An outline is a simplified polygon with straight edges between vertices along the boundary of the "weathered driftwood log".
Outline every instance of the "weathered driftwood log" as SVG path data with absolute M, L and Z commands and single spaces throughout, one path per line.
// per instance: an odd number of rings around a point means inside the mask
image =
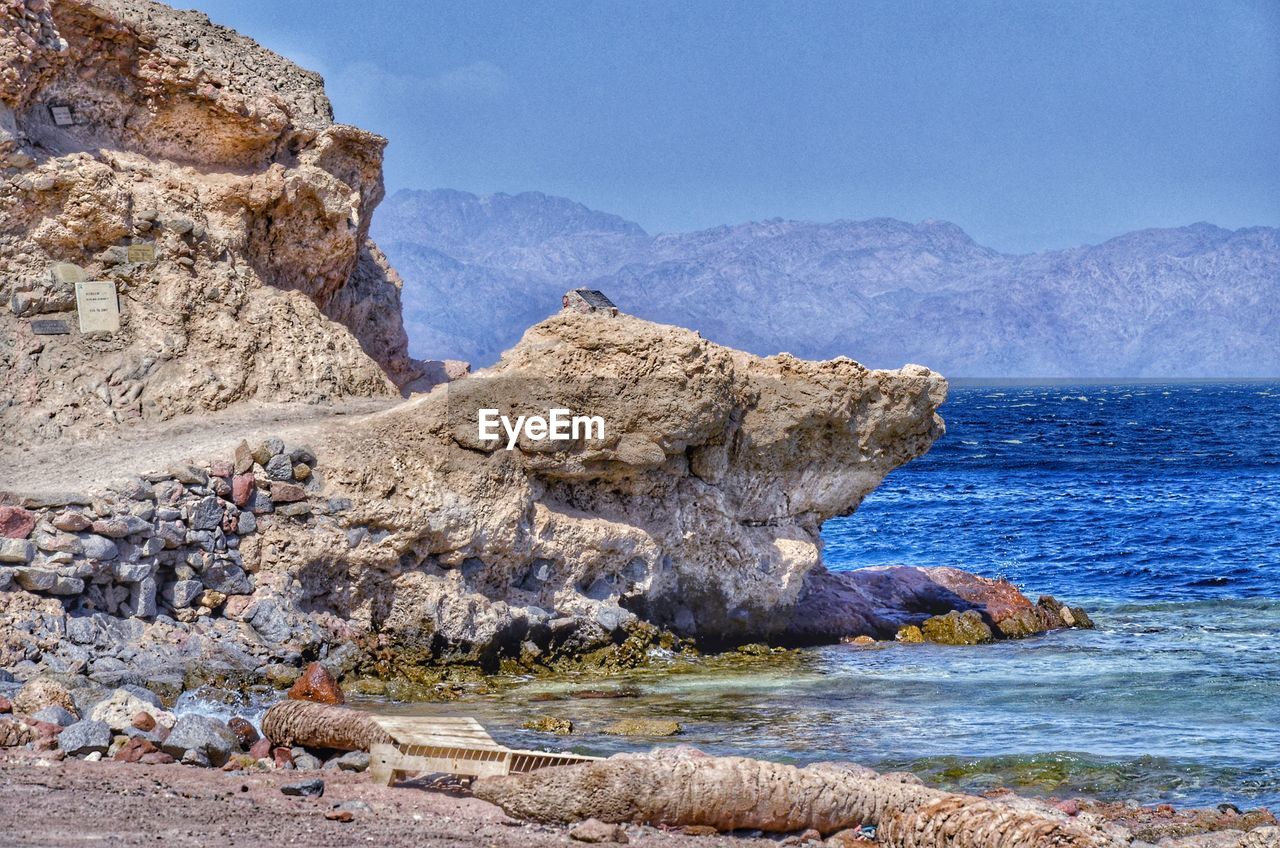
M 264 735 L 277 745 L 353 750 L 368 750 L 372 744 L 392 742 L 392 738 L 366 714 L 347 708 L 304 701 L 285 700 L 272 706 L 263 717 L 262 728 Z
M 877 842 L 899 848 L 1100 848 L 1121 845 L 1115 837 L 1046 811 L 1024 809 L 822 764 L 805 768 L 738 757 L 675 758 L 623 755 L 592 763 L 543 769 L 524 774 L 478 780 L 473 792 L 516 818 L 565 823 L 594 817 L 607 822 L 644 822 L 669 825 L 708 825 L 723 831 L 748 828 L 780 833 L 814 828 L 825 834 L 865 824 L 878 826 Z

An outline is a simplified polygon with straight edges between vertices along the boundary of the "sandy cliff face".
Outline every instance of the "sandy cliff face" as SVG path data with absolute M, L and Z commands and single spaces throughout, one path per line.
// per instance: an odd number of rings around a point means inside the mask
M 0 348 L 0 423 L 10 440 L 37 442 L 98 428 L 221 408 L 241 400 L 314 401 L 346 396 L 391 395 L 421 372 L 408 357 L 399 308 L 399 282 L 367 237 L 370 214 L 383 195 L 380 167 L 384 138 L 334 122 L 320 78 L 195 12 L 181 12 L 144 0 L 5 2 L 0 18 L 0 333 L 9 343 Z M 53 278 L 54 263 L 75 263 L 88 278 L 115 282 L 121 305 L 119 333 L 82 335 L 77 328 L 74 283 Z M 64 319 L 69 334 L 34 335 L 32 319 Z

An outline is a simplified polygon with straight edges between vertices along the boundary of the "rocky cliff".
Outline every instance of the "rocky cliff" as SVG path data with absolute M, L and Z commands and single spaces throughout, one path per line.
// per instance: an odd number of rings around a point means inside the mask
M 5 299 L 0 328 L 13 343 L 0 351 L 0 665 L 20 671 L 86 672 L 99 682 L 178 680 L 197 669 L 261 677 L 321 656 L 344 673 L 420 677 L 442 661 L 533 669 L 588 658 L 629 663 L 682 641 L 713 649 L 758 640 L 797 645 L 855 636 L 973 642 L 1032 633 L 1076 620 L 1051 601 L 1034 606 L 1009 585 L 954 571 L 901 568 L 832 576 L 821 567 L 821 524 L 853 509 L 894 468 L 925 452 L 941 433 L 946 381 L 922 365 L 877 372 L 846 358 L 814 363 L 783 354 L 763 358 L 717 345 L 694 332 L 605 311 L 565 311 L 532 327 L 493 369 L 374 411 L 247 442 L 237 424 L 261 433 L 260 403 L 396 396 L 433 378 L 406 353 L 397 279 L 366 234 L 380 194 L 380 137 L 332 123 L 319 79 L 199 15 L 137 0 L 29 0 L 6 5 L 0 30 L 4 179 L 0 186 L 0 263 Z M 599 420 L 599 429 L 562 438 L 483 439 L 478 424 L 483 408 L 517 419 L 561 409 Z M 78 278 L 112 284 L 119 295 L 119 329 L 78 331 Z M 113 430 L 112 451 L 85 452 L 81 438 Z M 208 412 L 239 404 L 250 411 L 209 426 Z M 536 244 L 548 234 L 527 220 L 518 226 Z
M 178 11 L 146 0 L 7 0 L 0 11 L 0 333 L 9 343 L 0 348 L 0 425 L 10 443 L 36 442 L 226 407 L 241 401 L 312 402 L 347 397 L 393 396 L 422 371 L 408 356 L 399 310 L 399 282 L 367 235 L 371 212 L 382 196 L 381 163 L 384 138 L 334 121 L 320 78 L 195 12 Z M 119 298 L 119 332 L 79 332 L 75 284 L 78 278 L 113 282 Z

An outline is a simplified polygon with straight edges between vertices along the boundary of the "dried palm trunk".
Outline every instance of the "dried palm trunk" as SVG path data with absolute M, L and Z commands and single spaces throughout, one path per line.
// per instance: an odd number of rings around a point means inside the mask
M 566 823 L 593 817 L 608 822 L 644 822 L 669 825 L 708 825 L 723 831 L 748 828 L 780 833 L 814 828 L 825 834 L 865 824 L 876 825 L 878 842 L 898 848 L 1096 848 L 1121 844 L 1109 836 L 1048 813 L 1016 809 L 980 799 L 828 766 L 803 768 L 739 757 L 706 757 L 679 759 L 630 755 L 579 765 L 548 768 L 524 774 L 478 780 L 473 792 L 517 818 Z
M 271 706 L 262 719 L 263 734 L 277 745 L 336 749 L 341 750 L 368 750 L 371 744 L 392 742 L 390 735 L 376 724 L 368 715 L 355 710 L 305 701 L 286 700 Z

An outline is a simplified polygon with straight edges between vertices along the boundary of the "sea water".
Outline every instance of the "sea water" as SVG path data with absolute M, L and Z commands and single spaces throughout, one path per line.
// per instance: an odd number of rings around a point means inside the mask
M 891 474 L 854 515 L 826 523 L 825 560 L 833 570 L 885 564 L 950 565 L 1012 580 L 1033 598 L 1044 592 L 1088 609 L 1098 627 L 982 646 L 832 646 L 761 659 L 744 668 L 711 664 L 674 673 L 645 670 L 613 682 L 632 687 L 633 698 L 537 702 L 535 696 L 570 692 L 583 684 L 537 683 L 443 708 L 476 714 L 507 744 L 534 748 L 556 743 L 550 737 L 518 729 L 524 717 L 542 713 L 572 718 L 579 732 L 563 741 L 578 750 L 602 754 L 653 744 L 599 733 L 611 720 L 630 715 L 672 717 L 685 724 L 681 740 L 713 753 L 749 755 L 798 763 L 835 759 L 916 772 L 931 783 L 975 792 L 1004 785 L 1031 794 L 1135 799 L 1142 803 L 1280 805 L 1280 384 L 977 386 L 954 387 L 943 411 L 948 431 L 928 455 Z

